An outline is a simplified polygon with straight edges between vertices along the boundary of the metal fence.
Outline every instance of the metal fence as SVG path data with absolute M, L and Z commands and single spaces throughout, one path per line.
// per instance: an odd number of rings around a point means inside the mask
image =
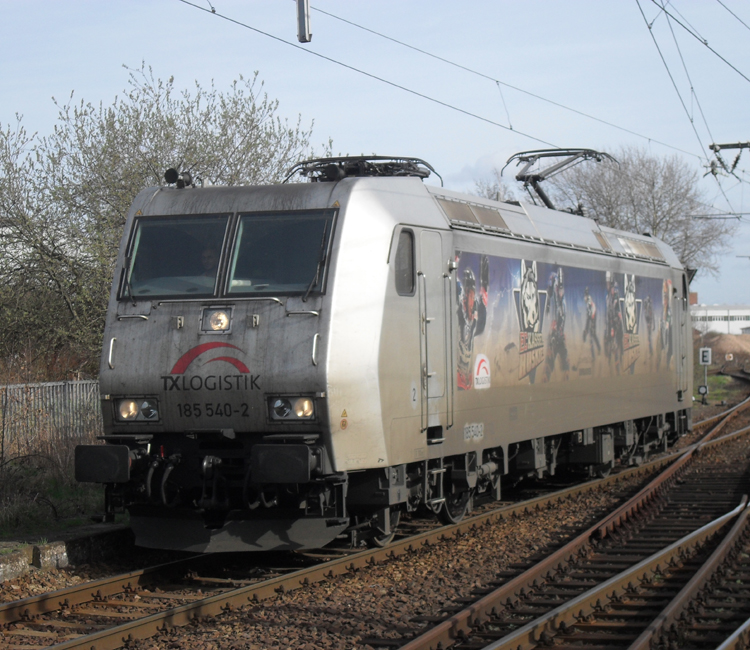
M 92 441 L 103 432 L 98 381 L 88 380 L 8 385 L 0 387 L 0 463 L 11 458 L 35 453 L 60 446 L 68 447 L 79 442 Z

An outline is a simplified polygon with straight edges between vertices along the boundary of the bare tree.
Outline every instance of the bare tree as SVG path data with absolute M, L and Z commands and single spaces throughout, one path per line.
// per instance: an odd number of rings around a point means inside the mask
M 489 176 L 475 180 L 474 189 L 472 193 L 481 197 L 493 200 L 504 201 L 515 200 L 515 192 L 501 175 L 500 170 L 494 168 Z
M 735 221 L 695 219 L 695 215 L 707 213 L 706 201 L 700 188 L 698 173 L 677 156 L 657 157 L 642 149 L 631 147 L 624 147 L 614 154 L 620 165 L 606 162 L 580 165 L 548 181 L 556 206 L 575 209 L 580 205 L 584 207 L 588 216 L 597 220 L 603 225 L 632 232 L 648 233 L 665 241 L 674 249 L 684 266 L 704 272 L 716 273 L 718 269 L 718 256 L 726 247 L 736 228 Z
M 59 115 L 53 133 L 43 138 L 27 134 L 19 118 L 0 133 L 0 363 L 27 368 L 42 361 L 48 375 L 64 375 L 70 371 L 96 372 L 105 311 L 118 247 L 129 204 L 142 188 L 162 184 L 165 168 L 188 169 L 206 183 L 228 185 L 280 182 L 286 170 L 310 152 L 311 127 L 303 129 L 300 118 L 292 126 L 277 116 L 278 103 L 264 95 L 256 74 L 252 79 L 238 78 L 226 92 L 196 84 L 192 91 L 176 92 L 173 77 L 166 81 L 155 78 L 150 68 L 131 69 L 127 90 L 109 106 L 70 101 L 58 105 Z

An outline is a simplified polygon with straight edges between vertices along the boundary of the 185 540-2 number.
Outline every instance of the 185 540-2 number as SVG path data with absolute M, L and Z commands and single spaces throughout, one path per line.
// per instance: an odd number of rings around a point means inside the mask
M 249 417 L 249 406 L 245 403 L 233 406 L 230 402 L 225 403 L 178 403 L 177 406 L 179 416 L 188 418 L 192 417 L 196 418 L 203 417 L 228 417 L 234 415 L 239 415 L 242 417 Z

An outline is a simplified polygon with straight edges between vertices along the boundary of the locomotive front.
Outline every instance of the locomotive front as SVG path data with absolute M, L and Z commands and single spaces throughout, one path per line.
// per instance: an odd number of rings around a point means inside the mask
M 320 547 L 338 536 L 348 525 L 344 503 L 345 475 L 334 472 L 326 407 L 321 314 L 331 267 L 338 210 L 330 204 L 330 183 L 246 188 L 152 188 L 139 194 L 128 217 L 107 315 L 100 379 L 106 445 L 79 446 L 76 451 L 76 479 L 105 484 L 107 514 L 128 510 L 137 545 L 198 551 L 222 551 Z

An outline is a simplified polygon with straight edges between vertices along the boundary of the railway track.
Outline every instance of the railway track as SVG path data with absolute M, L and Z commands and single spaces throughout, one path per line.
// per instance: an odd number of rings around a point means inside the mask
M 486 511 L 454 526 L 428 526 L 424 520 L 406 523 L 404 537 L 387 548 L 357 552 L 335 549 L 303 554 L 282 554 L 275 558 L 278 567 L 261 568 L 251 564 L 229 575 L 225 565 L 221 571 L 211 570 L 211 556 L 201 556 L 101 580 L 0 606 L 0 620 L 3 624 L 4 647 L 22 649 L 51 646 L 66 648 L 114 648 L 122 646 L 124 638 L 147 638 L 167 626 L 188 624 L 194 617 L 217 614 L 225 609 L 263 600 L 308 584 L 345 574 L 439 543 L 446 537 L 458 536 L 487 523 L 517 516 L 595 489 L 601 482 L 575 487 Z M 625 473 L 646 477 L 654 469 L 650 467 L 632 469 Z M 603 482 L 616 483 L 618 478 L 612 477 Z M 257 556 L 250 556 L 252 562 L 258 562 Z M 222 565 L 228 556 L 221 556 Z
M 713 464 L 702 459 L 708 448 L 738 434 L 715 438 L 746 405 L 712 419 L 720 422 L 635 497 L 560 549 L 524 570 L 505 576 L 466 607 L 427 620 L 434 626 L 403 646 L 403 650 L 422 650 L 453 647 L 457 649 L 523 649 L 546 645 L 558 647 L 614 648 L 649 647 L 654 636 L 674 635 L 674 615 L 661 612 L 671 602 L 676 592 L 694 593 L 696 585 L 687 586 L 692 575 L 700 571 L 719 530 L 745 509 L 750 483 L 749 440 L 736 462 Z M 747 426 L 737 433 L 748 432 Z
M 734 365 L 736 364 L 724 363 L 716 372 L 716 374 L 729 376 L 742 381 L 750 382 L 750 372 L 747 371 L 744 366 Z
M 685 472 L 671 489 L 661 493 L 601 543 L 593 543 L 577 550 L 577 554 L 556 566 L 554 574 L 542 578 L 514 603 L 506 606 L 477 631 L 467 634 L 467 641 L 456 644 L 455 648 L 530 648 L 551 643 L 565 646 L 584 645 L 591 650 L 610 648 L 628 648 L 702 564 L 701 555 L 711 550 L 706 545 L 721 527 L 744 508 L 747 500 L 738 493 L 748 488 L 748 462 L 743 462 L 732 468 L 731 472 L 722 471 L 713 481 L 706 481 L 706 474 Z M 717 489 L 717 480 L 734 488 L 728 492 Z M 602 534 L 602 527 L 591 532 Z M 408 644 L 410 650 L 417 644 Z
M 67 648 L 119 648 L 129 639 L 146 638 L 166 628 L 187 624 L 196 617 L 215 615 L 229 608 L 263 600 L 281 593 L 394 558 L 423 546 L 429 546 L 453 535 L 461 535 L 482 525 L 554 503 L 632 474 L 644 475 L 670 463 L 674 458 L 674 453 L 641 468 L 633 468 L 603 481 L 578 486 L 476 515 L 456 525 L 418 532 L 383 549 L 356 552 L 341 550 L 294 556 L 297 566 L 263 567 L 224 568 L 220 571 L 212 570 L 210 556 L 173 563 L 8 604 L 0 608 L 0 620 L 3 624 L 3 647 L 16 648 L 48 647 Z M 454 628 L 447 636 L 452 644 L 458 633 Z M 615 521 L 629 517 L 621 512 L 609 520 Z M 724 420 L 734 412 L 720 415 Z M 377 639 L 367 639 L 368 643 L 375 644 Z M 386 647 L 394 647 L 391 639 Z M 636 512 L 644 506 L 635 506 Z

